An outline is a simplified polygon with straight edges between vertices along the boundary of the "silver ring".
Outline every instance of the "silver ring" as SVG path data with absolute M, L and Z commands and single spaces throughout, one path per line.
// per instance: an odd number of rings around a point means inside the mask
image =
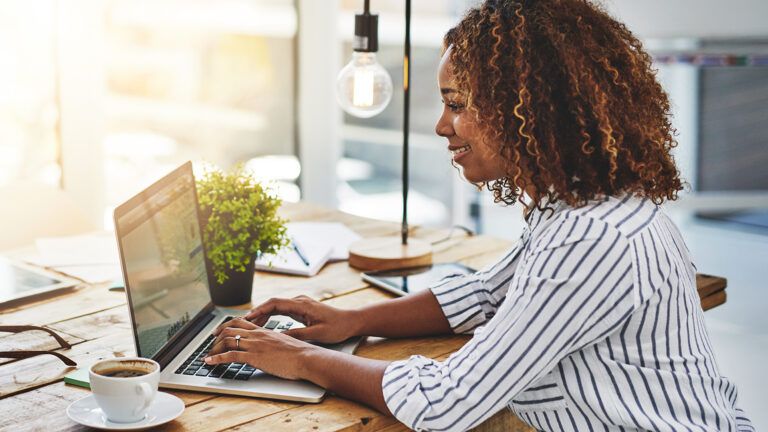
M 241 337 L 241 335 L 237 335 L 235 336 L 236 344 L 236 350 L 240 350 L 239 346 Z

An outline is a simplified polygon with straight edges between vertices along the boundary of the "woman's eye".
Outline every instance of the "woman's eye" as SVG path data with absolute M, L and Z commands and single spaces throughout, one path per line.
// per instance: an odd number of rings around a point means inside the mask
M 464 105 L 459 103 L 447 101 L 444 101 L 445 106 L 446 106 L 453 112 L 460 112 L 464 107 Z

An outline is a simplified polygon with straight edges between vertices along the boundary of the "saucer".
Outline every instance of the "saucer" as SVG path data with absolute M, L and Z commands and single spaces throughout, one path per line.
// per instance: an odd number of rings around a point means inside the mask
M 109 421 L 101 410 L 92 394 L 71 403 L 67 409 L 67 414 L 71 420 L 86 426 L 104 430 L 117 430 L 128 431 L 145 429 L 161 425 L 177 418 L 184 410 L 185 406 L 182 400 L 175 396 L 167 393 L 157 392 L 156 396 L 143 419 L 133 423 L 121 423 Z

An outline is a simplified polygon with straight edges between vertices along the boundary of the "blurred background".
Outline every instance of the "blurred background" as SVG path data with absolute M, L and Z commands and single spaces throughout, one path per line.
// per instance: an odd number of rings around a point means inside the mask
M 354 14 L 362 11 L 362 0 L 5 0 L 0 3 L 0 189 L 31 182 L 49 185 L 70 195 L 94 225 L 110 229 L 112 208 L 186 160 L 205 161 L 225 169 L 242 162 L 258 177 L 272 181 L 283 200 L 315 202 L 363 216 L 398 221 L 401 215 L 400 186 L 401 167 L 403 2 L 399 0 L 372 0 L 372 11 L 379 13 L 380 62 L 390 73 L 396 90 L 385 112 L 369 120 L 343 116 L 334 99 L 335 75 L 350 58 Z M 729 278 L 729 303 L 705 314 L 722 370 L 739 384 L 741 403 L 759 428 L 767 429 L 768 377 L 760 366 L 768 356 L 768 291 L 761 271 L 768 260 L 768 17 L 768 1 L 742 0 L 728 3 L 711 0 L 648 1 L 612 0 L 604 6 L 639 36 L 654 57 L 659 79 L 672 98 L 679 144 L 675 157 L 691 189 L 669 209 L 683 231 L 700 271 Z M 435 80 L 442 36 L 474 0 L 436 0 L 413 3 L 412 39 L 410 223 L 434 226 L 461 224 L 486 234 L 515 240 L 523 227 L 519 209 L 495 205 L 488 193 L 466 184 L 451 166 L 445 142 L 433 133 L 441 107 Z M 0 205 L 30 206 L 21 200 Z

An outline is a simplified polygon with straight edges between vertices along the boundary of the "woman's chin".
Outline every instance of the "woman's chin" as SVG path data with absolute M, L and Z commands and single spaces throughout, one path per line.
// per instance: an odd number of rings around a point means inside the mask
M 491 176 L 484 172 L 480 173 L 464 170 L 462 174 L 465 180 L 471 183 L 476 185 L 485 184 L 502 179 L 505 175 Z
M 468 172 L 465 168 L 462 173 L 464 178 L 469 182 L 475 184 L 484 183 L 490 181 L 490 180 L 486 178 L 488 176 L 478 175 L 478 174 L 471 171 Z

